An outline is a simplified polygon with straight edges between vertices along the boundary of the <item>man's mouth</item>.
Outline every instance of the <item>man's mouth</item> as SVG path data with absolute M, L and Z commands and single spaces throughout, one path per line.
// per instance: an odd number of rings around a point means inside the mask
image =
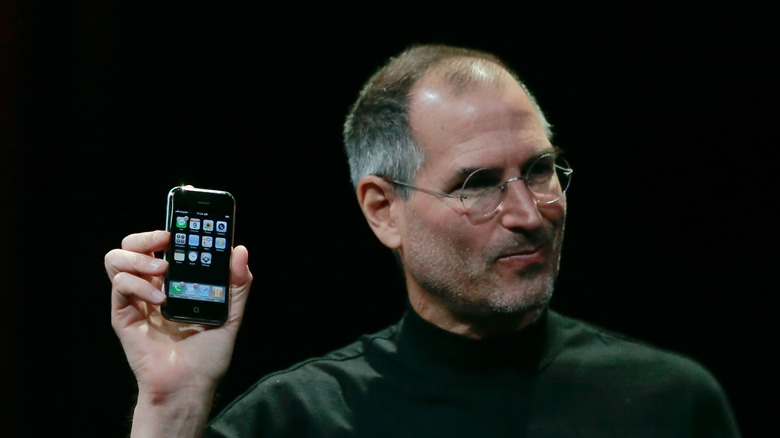
M 547 245 L 545 244 L 540 246 L 507 250 L 501 253 L 497 259 L 497 264 L 510 268 L 520 269 L 533 264 L 541 264 L 546 260 L 547 254 Z

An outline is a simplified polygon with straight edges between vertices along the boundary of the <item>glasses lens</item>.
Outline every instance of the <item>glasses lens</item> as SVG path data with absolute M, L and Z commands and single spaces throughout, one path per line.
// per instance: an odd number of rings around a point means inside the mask
M 500 204 L 503 198 L 502 188 L 498 187 L 502 184 L 502 176 L 500 171 L 493 169 L 478 169 L 471 174 L 464 182 L 461 193 L 461 200 L 468 214 L 474 217 L 481 217 L 491 214 Z
M 560 199 L 568 187 L 570 182 L 572 171 L 567 161 L 562 157 L 551 154 L 540 157 L 529 166 L 525 176 L 527 186 L 539 203 L 552 203 Z
M 524 179 L 528 188 L 539 203 L 546 204 L 551 204 L 561 198 L 571 182 L 571 176 L 574 172 L 566 159 L 554 154 L 547 154 L 538 158 L 529 166 Z M 506 186 L 502 178 L 502 172 L 497 169 L 478 169 L 471 174 L 463 184 L 460 195 L 460 199 L 469 215 L 473 217 L 483 217 L 492 214 L 498 207 L 504 199 Z
M 567 161 L 562 157 L 555 154 L 547 154 L 536 159 L 527 169 L 524 179 L 528 188 L 538 203 L 549 204 L 558 201 L 569 186 L 573 171 Z M 501 170 L 484 168 L 474 171 L 465 181 L 462 187 L 460 198 L 466 211 L 473 217 L 485 217 L 493 213 L 500 205 L 504 198 L 506 188 Z

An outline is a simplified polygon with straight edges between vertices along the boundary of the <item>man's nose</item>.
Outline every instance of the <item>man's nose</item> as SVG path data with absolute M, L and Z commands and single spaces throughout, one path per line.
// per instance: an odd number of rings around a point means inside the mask
M 532 193 L 528 188 L 523 179 L 519 179 L 508 182 L 506 188 L 506 195 L 504 201 L 499 208 L 500 219 L 503 226 L 509 229 L 514 229 L 518 228 L 527 229 L 532 229 L 542 226 L 543 220 L 537 205 L 537 202 Z

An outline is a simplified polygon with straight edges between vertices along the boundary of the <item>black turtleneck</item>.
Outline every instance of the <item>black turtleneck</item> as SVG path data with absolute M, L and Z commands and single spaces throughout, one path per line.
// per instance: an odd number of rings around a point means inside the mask
M 685 357 L 636 342 L 546 309 L 532 325 L 514 334 L 481 340 L 476 340 L 448 332 L 422 319 L 410 307 L 399 323 L 320 358 L 312 359 L 265 377 L 213 419 L 206 436 L 239 437 L 549 437 L 739 437 L 730 406 L 718 383 L 704 368 Z
M 550 326 L 546 310 L 531 325 L 522 330 L 512 334 L 485 339 L 475 339 L 459 335 L 442 329 L 423 319 L 410 306 L 396 335 L 399 360 L 421 374 L 432 373 L 437 378 L 491 380 L 500 375 L 519 373 L 530 375 L 534 374 L 552 360 L 555 350 L 555 327 Z

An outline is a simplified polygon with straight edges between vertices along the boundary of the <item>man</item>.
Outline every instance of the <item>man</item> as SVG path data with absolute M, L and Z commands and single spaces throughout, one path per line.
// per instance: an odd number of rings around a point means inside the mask
M 165 299 L 158 290 L 165 263 L 151 256 L 166 247 L 170 236 L 162 231 L 127 236 L 120 249 L 106 254 L 106 269 L 112 280 L 112 321 L 140 386 L 133 422 L 133 436 L 226 436 L 515 437 L 731 437 L 740 436 L 728 402 L 716 380 L 705 369 L 685 357 L 655 349 L 556 313 L 548 308 L 558 270 L 566 212 L 565 192 L 573 170 L 552 143 L 549 126 L 531 94 L 501 62 L 490 54 L 446 46 L 417 46 L 392 59 L 367 82 L 345 123 L 345 145 L 359 204 L 376 237 L 396 255 L 405 275 L 409 306 L 401 322 L 332 353 L 263 378 L 210 423 L 205 425 L 217 381 L 227 368 L 252 277 L 247 265 L 247 249 L 238 245 L 232 255 L 231 319 L 220 329 L 176 324 L 161 319 L 157 306 Z

